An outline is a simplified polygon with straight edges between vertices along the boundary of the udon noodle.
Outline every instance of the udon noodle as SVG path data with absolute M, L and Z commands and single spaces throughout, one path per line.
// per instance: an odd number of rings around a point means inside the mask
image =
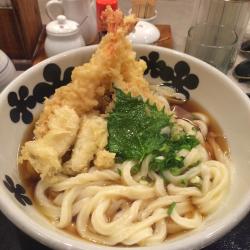
M 30 178 L 40 176 L 34 188 L 34 199 L 44 214 L 59 228 L 64 229 L 73 224 L 79 236 L 90 241 L 111 246 L 119 244 L 128 246 L 135 245 L 145 246 L 157 244 L 165 241 L 169 235 L 179 232 L 196 228 L 202 224 L 204 216 L 211 214 L 218 206 L 227 191 L 230 179 L 229 172 L 229 160 L 210 132 L 210 124 L 209 117 L 202 113 L 193 113 L 190 119 L 178 114 L 171 106 L 161 93 L 151 89 L 143 76 L 145 65 L 141 62 L 136 61 L 130 45 L 126 40 L 125 35 L 129 30 L 129 26 L 132 22 L 132 18 L 121 19 L 121 13 L 108 10 L 109 33 L 102 41 L 99 49 L 88 64 L 75 69 L 72 76 L 72 83 L 58 91 L 50 99 L 46 100 L 44 110 L 36 124 L 34 131 L 35 139 L 24 144 L 20 153 L 19 162 L 27 165 Z M 174 134 L 181 134 L 186 138 L 193 141 L 193 146 L 187 149 L 186 145 L 175 151 L 174 160 L 182 163 L 181 167 L 174 168 L 170 167 L 161 170 L 152 167 L 152 163 L 166 162 L 167 151 L 159 155 L 153 151 L 147 154 L 140 160 L 131 158 L 118 161 L 117 157 L 118 153 L 107 149 L 111 137 L 110 130 L 110 115 L 116 105 L 112 83 L 126 93 L 131 93 L 133 97 L 141 96 L 144 101 L 148 100 L 156 105 L 159 111 L 164 106 L 164 111 L 170 118 L 172 125 L 161 127 L 161 134 L 169 138 Z M 110 45 L 118 51 L 110 55 Z M 108 72 L 106 75 L 100 72 L 100 67 Z M 140 167 L 134 172 L 135 165 Z M 87 73 L 89 78 L 84 78 Z M 95 67 L 99 67 L 96 73 Z

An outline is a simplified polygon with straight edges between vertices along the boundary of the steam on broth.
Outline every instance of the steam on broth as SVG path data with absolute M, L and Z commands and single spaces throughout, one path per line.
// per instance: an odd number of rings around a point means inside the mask
M 113 246 L 117 245 L 128 246 L 149 246 L 161 243 L 178 233 L 194 229 L 200 226 L 205 217 L 217 209 L 227 190 L 230 180 L 228 155 L 229 149 L 222 132 L 215 120 L 203 108 L 193 101 L 174 106 L 165 98 L 160 89 L 153 90 L 143 76 L 146 67 L 145 62 L 136 60 L 131 45 L 126 38 L 127 33 L 133 28 L 136 21 L 132 16 L 123 18 L 121 13 L 107 8 L 103 15 L 107 20 L 108 32 L 89 62 L 73 70 L 71 83 L 58 89 L 53 96 L 45 101 L 44 108 L 35 124 L 30 129 L 25 138 L 18 157 L 20 176 L 32 197 L 37 208 L 56 226 L 82 238 L 99 244 Z M 169 93 L 166 88 L 164 94 Z

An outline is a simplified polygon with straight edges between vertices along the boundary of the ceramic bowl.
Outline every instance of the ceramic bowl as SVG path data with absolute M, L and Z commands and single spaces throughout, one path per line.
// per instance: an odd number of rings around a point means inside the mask
M 150 82 L 159 83 L 167 83 L 180 92 L 201 104 L 217 121 L 222 128 L 227 138 L 231 151 L 231 156 L 234 167 L 232 174 L 232 182 L 227 196 L 221 203 L 217 211 L 205 219 L 204 223 L 198 228 L 167 241 L 163 244 L 151 247 L 130 247 L 134 250 L 161 250 L 165 249 L 174 250 L 199 249 L 215 241 L 234 227 L 248 212 L 250 208 L 250 190 L 249 186 L 250 172 L 250 131 L 249 127 L 250 121 L 250 102 L 246 95 L 225 75 L 211 66 L 193 57 L 175 51 L 153 46 L 137 45 L 135 49 L 138 57 L 142 57 L 147 63 L 148 67 L 145 73 Z M 19 176 L 17 166 L 17 156 L 20 144 L 26 131 L 42 109 L 43 96 L 49 96 L 56 88 L 66 84 L 70 81 L 71 72 L 74 66 L 88 62 L 96 47 L 85 47 L 60 54 L 50 58 L 29 69 L 17 78 L 1 93 L 0 100 L 0 139 L 0 209 L 16 226 L 38 241 L 54 249 L 78 250 L 82 249 L 95 250 L 128 250 L 128 248 L 116 247 L 107 247 L 88 242 L 68 234 L 56 228 L 36 210 L 29 196 L 22 185 Z

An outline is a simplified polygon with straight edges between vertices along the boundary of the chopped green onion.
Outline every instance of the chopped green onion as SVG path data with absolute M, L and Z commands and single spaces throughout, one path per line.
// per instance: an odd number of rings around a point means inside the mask
M 190 186 L 195 187 L 201 190 L 202 189 L 202 185 L 199 183 L 194 183 L 190 184 Z
M 176 206 L 176 202 L 172 202 L 174 203 L 170 203 L 172 204 L 168 207 L 167 212 L 167 213 L 170 217 L 171 215 L 172 214 L 174 209 Z
M 192 168 L 197 166 L 202 162 L 198 160 L 198 161 L 195 162 L 189 165 L 189 166 L 187 167 Z
M 117 173 L 121 176 L 122 176 L 122 172 L 120 168 L 117 168 Z
M 166 158 L 162 159 L 157 157 L 155 158 L 151 161 L 149 167 L 150 165 L 150 170 L 152 170 L 156 172 L 160 172 L 163 168 L 164 170 L 165 163 L 164 159 Z
M 130 171 L 131 175 L 133 175 L 137 174 L 140 170 L 140 164 L 138 163 L 136 164 L 132 167 Z
M 154 158 L 156 159 L 155 160 L 161 161 L 165 160 L 165 157 L 163 156 L 158 156 Z
M 173 167 L 175 168 L 170 168 L 170 171 L 172 175 L 176 176 L 180 175 L 182 171 L 181 168 Z
M 161 152 L 168 153 L 170 150 L 170 146 L 167 144 L 163 144 L 163 146 L 158 150 Z
M 188 180 L 186 179 L 182 179 L 180 182 L 181 186 L 186 187 L 188 186 Z

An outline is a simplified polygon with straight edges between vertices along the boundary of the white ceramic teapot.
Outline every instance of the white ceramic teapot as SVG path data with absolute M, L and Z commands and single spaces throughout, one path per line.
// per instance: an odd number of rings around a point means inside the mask
M 79 23 L 79 25 L 80 31 L 85 40 L 86 44 L 90 44 L 94 42 L 96 39 L 98 33 L 97 28 L 95 4 L 95 0 L 51 0 L 47 2 L 46 9 L 48 16 L 53 20 L 55 20 L 57 15 L 61 14 L 65 15 L 68 19 L 73 20 Z
M 68 50 L 81 47 L 85 45 L 85 44 L 84 40 L 79 32 L 78 23 L 74 21 L 66 19 L 66 17 L 62 15 L 59 15 L 56 20 L 49 23 L 46 27 L 47 36 L 45 42 L 45 51 L 48 57 L 55 55 Z

